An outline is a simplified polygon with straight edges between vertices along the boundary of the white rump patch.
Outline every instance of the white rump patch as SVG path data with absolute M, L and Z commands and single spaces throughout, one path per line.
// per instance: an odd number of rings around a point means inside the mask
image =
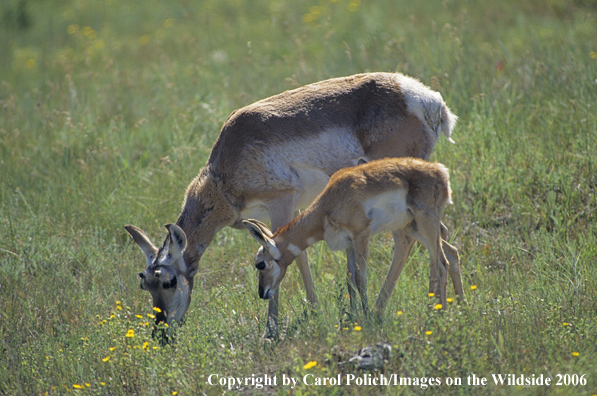
M 435 137 L 435 143 L 439 137 L 440 133 L 443 133 L 451 143 L 455 143 L 451 138 L 451 132 L 456 123 L 458 117 L 452 113 L 443 100 L 441 94 L 426 86 L 417 80 L 400 74 L 396 74 L 396 78 L 401 87 L 407 106 L 408 111 L 417 116 L 421 122 L 429 128 L 429 132 Z

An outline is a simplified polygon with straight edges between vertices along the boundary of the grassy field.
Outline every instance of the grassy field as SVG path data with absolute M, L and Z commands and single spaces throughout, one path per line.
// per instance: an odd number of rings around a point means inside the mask
M 240 394 L 387 394 L 597 395 L 597 1 L 586 0 L 472 1 L 250 0 L 159 1 L 155 0 L 5 0 L 0 3 L 0 257 L 0 395 L 112 394 L 117 395 L 208 395 L 228 392 L 219 379 L 277 377 L 277 386 L 242 385 Z M 310 316 L 298 270 L 291 268 L 281 288 L 281 339 L 263 342 L 266 303 L 258 298 L 253 256 L 258 246 L 246 232 L 224 229 L 202 258 L 190 309 L 175 343 L 161 347 L 151 336 L 152 308 L 149 294 L 139 290 L 137 276 L 145 260 L 122 226 L 129 223 L 142 227 L 157 244 L 165 237 L 164 224 L 176 221 L 186 186 L 204 164 L 221 126 L 231 111 L 262 98 L 318 80 L 368 71 L 401 71 L 438 90 L 460 119 L 453 135 L 456 146 L 441 138 L 432 158 L 450 167 L 455 204 L 446 209 L 445 220 L 460 254 L 468 303 L 439 312 L 427 308 L 428 258 L 423 248 L 415 251 L 399 281 L 382 324 L 348 323 L 343 254 L 330 252 L 324 242 L 308 251 L 321 306 Z M 414 380 L 410 386 L 308 386 L 317 378 L 365 374 L 345 362 L 364 346 L 379 342 L 388 342 L 394 350 L 382 373 Z M 378 235 L 371 249 L 369 276 L 370 300 L 374 300 L 391 261 L 392 247 L 390 235 Z M 552 378 L 551 386 L 495 385 L 492 374 Z M 468 384 L 472 375 L 487 379 L 486 387 Z M 294 389 L 281 383 L 284 377 L 298 380 Z M 442 381 L 426 389 L 430 377 Z

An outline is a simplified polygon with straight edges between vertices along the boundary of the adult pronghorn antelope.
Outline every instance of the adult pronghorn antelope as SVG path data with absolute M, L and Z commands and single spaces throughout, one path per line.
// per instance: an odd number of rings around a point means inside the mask
M 464 299 L 457 249 L 442 239 L 441 215 L 446 204 L 451 202 L 451 193 L 448 172 L 444 165 L 413 158 L 389 158 L 375 161 L 349 168 L 341 169 L 332 176 L 324 190 L 307 209 L 289 223 L 273 233 L 261 221 L 249 220 L 242 221 L 254 238 L 262 245 L 255 259 L 255 265 L 259 272 L 259 296 L 265 300 L 276 294 L 289 265 L 308 247 L 322 240 L 326 241 L 331 250 L 347 250 L 349 288 L 351 295 L 351 307 L 355 310 L 355 290 L 359 291 L 364 313 L 368 316 L 366 267 L 367 263 L 369 237 L 383 231 L 391 231 L 396 241 L 401 238 L 400 231 L 405 232 L 409 237 L 418 241 L 429 250 L 431 271 L 439 281 L 438 288 L 441 303 L 445 306 L 447 277 L 448 270 L 457 294 Z M 392 264 L 375 307 L 376 311 L 380 316 L 404 265 L 400 250 L 396 247 Z M 455 258 L 449 264 L 443 250 Z
M 161 248 L 157 249 L 140 229 L 130 226 L 125 227 L 147 258 L 148 266 L 140 275 L 142 288 L 150 292 L 155 306 L 159 307 L 164 315 L 157 320 L 179 321 L 187 310 L 199 260 L 217 232 L 226 226 L 241 228 L 243 219 L 271 220 L 271 227 L 275 230 L 291 221 L 297 209 L 306 207 L 325 187 L 331 174 L 340 169 L 379 158 L 408 156 L 428 159 L 442 132 L 449 139 L 457 118 L 446 105 L 439 94 L 414 79 L 395 73 L 368 73 L 318 82 L 265 99 L 233 112 L 226 121 L 204 167 L 188 186 L 182 211 L 175 225 L 168 225 L 168 234 Z M 306 254 L 302 253 L 296 259 L 305 286 L 308 302 L 317 303 L 312 277 L 308 266 Z M 278 292 L 269 302 L 267 331 L 270 336 L 276 332 L 278 312 Z M 395 261 L 400 262 L 406 260 L 414 241 L 403 232 L 398 231 L 401 243 Z

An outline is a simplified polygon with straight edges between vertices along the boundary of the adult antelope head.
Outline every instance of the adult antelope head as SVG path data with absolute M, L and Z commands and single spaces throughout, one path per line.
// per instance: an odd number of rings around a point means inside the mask
M 135 226 L 129 225 L 125 226 L 126 231 L 132 236 L 134 241 L 147 258 L 147 268 L 138 274 L 140 281 L 140 288 L 147 291 L 151 294 L 156 312 L 156 323 L 163 322 L 170 324 L 181 321 L 190 304 L 194 273 L 190 272 L 183 258 L 183 254 L 186 248 L 187 240 L 184 231 L 175 224 L 165 225 L 169 233 L 160 249 L 155 247 L 144 232 Z

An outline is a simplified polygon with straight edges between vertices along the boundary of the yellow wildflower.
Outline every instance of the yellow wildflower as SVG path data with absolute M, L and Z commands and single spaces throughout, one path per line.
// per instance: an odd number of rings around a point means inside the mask
M 361 3 L 361 1 L 359 0 L 351 0 L 351 1 L 348 6 L 350 12 L 356 12 L 358 9 Z
M 451 303 L 455 300 L 452 298 L 448 298 L 445 300 L 449 303 Z
M 436 304 L 434 307 L 434 309 L 438 310 L 442 309 L 442 304 Z
M 361 327 L 357 325 L 357 326 L 354 327 L 354 330 L 356 331 L 360 331 L 363 329 Z
M 126 337 L 128 338 L 132 338 L 136 335 L 135 334 L 133 329 L 129 329 L 127 333 L 126 332 Z
M 473 290 L 477 289 L 477 286 L 475 285 L 473 285 L 469 287 L 471 288 L 469 289 Z
M 104 362 L 108 362 L 110 360 L 110 356 L 107 356 L 101 360 Z
M 429 336 L 430 335 L 432 334 L 432 331 L 426 331 L 425 334 Z
M 73 34 L 77 33 L 79 30 L 79 26 L 75 24 L 74 24 L 67 26 L 67 33 L 72 35 Z
M 399 316 L 403 314 L 403 311 L 397 311 L 397 315 Z
M 72 386 L 76 389 L 83 389 L 84 387 L 83 385 L 75 384 Z
M 433 293 L 428 293 L 428 297 L 433 297 L 436 295 Z
M 92 28 L 88 26 L 87 26 L 82 29 L 82 31 L 83 35 L 87 37 L 88 39 L 92 40 L 96 38 L 97 36 L 97 32 Z
M 579 352 L 572 352 L 572 356 L 577 357 L 579 356 Z
M 156 307 L 153 307 L 153 310 L 158 313 L 162 312 L 160 308 Z
M 303 369 L 307 370 L 311 368 L 316 366 L 317 364 L 317 362 L 315 361 L 309 361 L 308 363 L 304 365 Z

